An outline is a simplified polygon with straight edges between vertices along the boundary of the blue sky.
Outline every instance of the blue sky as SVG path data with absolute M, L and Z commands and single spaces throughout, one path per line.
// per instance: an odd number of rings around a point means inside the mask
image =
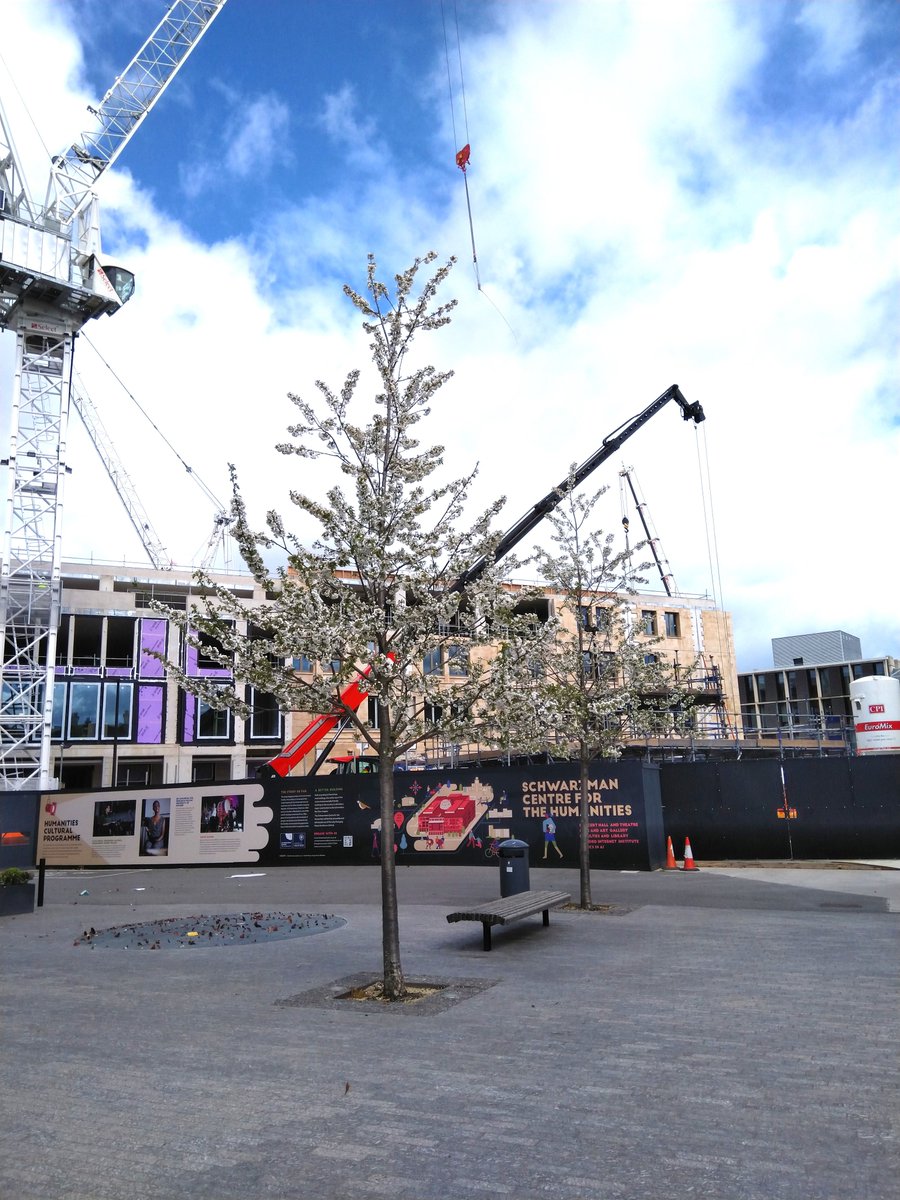
M 137 296 L 119 316 L 87 329 L 77 363 L 162 538 L 180 562 L 192 561 L 211 528 L 210 506 L 103 369 L 95 345 L 194 470 L 224 499 L 229 461 L 237 462 L 251 506 L 284 508 L 296 466 L 272 453 L 293 415 L 286 392 L 309 394 L 317 377 L 339 385 L 348 369 L 365 363 L 365 344 L 339 285 L 362 282 L 369 250 L 390 274 L 430 248 L 460 260 L 449 289 L 460 301 L 453 326 L 421 349 L 426 360 L 456 369 L 429 427 L 455 475 L 480 462 L 475 502 L 509 496 L 503 525 L 511 524 L 607 435 L 675 381 L 708 412 L 700 435 L 665 410 L 592 483 L 608 483 L 604 527 L 620 527 L 619 469 L 632 466 L 677 582 L 685 592 L 715 593 L 732 615 L 741 670 L 769 664 L 771 637 L 837 627 L 861 636 L 865 654 L 900 653 L 896 540 L 900 438 L 897 369 L 898 6 L 891 0 L 594 0 L 444 1 L 454 105 L 450 103 L 440 0 L 231 0 L 102 184 L 104 247 L 137 272 Z M 166 9 L 153 0 L 6 0 L 0 87 L 34 191 L 43 194 L 47 150 L 56 151 L 83 127 L 84 104 L 101 96 Z M 65 554 L 140 561 L 141 552 L 78 430 L 73 428 L 63 544 Z M 452 156 L 467 137 L 473 146 L 469 183 L 481 283 L 476 289 L 463 181 Z M 7 336 L 0 343 L 0 397 L 8 410 L 11 350 Z M 8 74 L 27 101 L 31 120 L 22 111 Z

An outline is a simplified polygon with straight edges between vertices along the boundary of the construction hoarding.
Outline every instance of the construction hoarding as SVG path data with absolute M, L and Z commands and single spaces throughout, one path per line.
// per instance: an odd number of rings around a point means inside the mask
M 240 863 L 291 864 L 369 864 L 379 859 L 386 836 L 392 838 L 399 862 L 480 863 L 497 858 L 499 842 L 515 837 L 528 843 L 531 866 L 578 866 L 580 780 L 577 764 L 538 767 L 395 773 L 392 828 L 381 829 L 378 775 L 308 777 L 152 788 L 46 793 L 41 797 L 36 858 L 51 866 L 191 865 Z M 658 769 L 644 762 L 593 763 L 589 775 L 591 863 L 595 868 L 656 869 L 666 861 Z

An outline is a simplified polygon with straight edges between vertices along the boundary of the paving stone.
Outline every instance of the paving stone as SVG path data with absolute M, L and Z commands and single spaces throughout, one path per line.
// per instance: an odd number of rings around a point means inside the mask
M 512 926 L 486 955 L 469 927 L 447 925 L 446 912 L 498 893 L 496 872 L 474 868 L 401 871 L 401 946 L 408 975 L 477 984 L 459 1001 L 408 1021 L 367 1002 L 292 1007 L 279 1001 L 379 971 L 381 959 L 377 871 L 295 867 L 243 882 L 215 869 L 94 875 L 83 898 L 84 876 L 48 876 L 46 904 L 37 914 L 0 920 L 0 1096 L 0 1195 L 25 1200 L 253 1200 L 257 1197 L 314 1200 L 430 1200 L 511 1195 L 524 1200 L 668 1200 L 673 1194 L 719 1200 L 894 1200 L 897 1175 L 898 918 L 871 880 L 800 886 L 703 871 L 700 879 L 594 874 L 594 900 L 628 907 L 618 915 L 556 912 L 550 928 Z M 95 953 L 73 942 L 84 929 L 194 917 L 220 918 L 242 911 L 332 912 L 347 923 L 323 936 L 211 947 L 208 953 Z M 548 870 L 546 886 L 573 891 L 574 873 Z

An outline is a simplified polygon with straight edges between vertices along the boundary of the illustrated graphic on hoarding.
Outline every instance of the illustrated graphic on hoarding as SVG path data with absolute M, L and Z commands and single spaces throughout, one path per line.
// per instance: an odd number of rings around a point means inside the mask
M 543 858 L 546 859 L 548 855 L 548 850 L 551 846 L 556 852 L 559 857 L 563 858 L 563 853 L 557 844 L 556 839 L 556 834 L 557 826 L 555 821 L 548 810 L 542 822 L 542 829 L 544 841 Z
M 412 840 L 412 850 L 454 852 L 465 842 L 471 845 L 476 827 L 489 813 L 494 797 L 493 788 L 484 784 L 476 777 L 470 784 L 447 783 L 427 795 L 425 801 L 407 822 L 405 832 Z

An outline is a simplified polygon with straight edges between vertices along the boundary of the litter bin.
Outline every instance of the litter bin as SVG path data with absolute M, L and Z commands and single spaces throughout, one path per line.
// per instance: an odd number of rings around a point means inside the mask
M 528 844 L 518 839 L 508 839 L 499 844 L 498 849 L 500 872 L 500 897 L 506 897 L 529 891 L 530 887 L 529 878 Z

